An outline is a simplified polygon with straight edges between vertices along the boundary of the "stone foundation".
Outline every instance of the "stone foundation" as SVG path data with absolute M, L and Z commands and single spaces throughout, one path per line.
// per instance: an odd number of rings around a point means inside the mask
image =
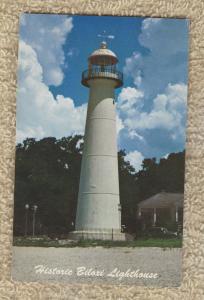
M 126 240 L 126 236 L 125 233 L 123 233 L 117 230 L 103 230 L 105 231 L 99 230 L 86 230 L 82 231 L 76 231 L 70 232 L 68 238 L 74 240 L 107 240 L 120 241 L 124 241 Z

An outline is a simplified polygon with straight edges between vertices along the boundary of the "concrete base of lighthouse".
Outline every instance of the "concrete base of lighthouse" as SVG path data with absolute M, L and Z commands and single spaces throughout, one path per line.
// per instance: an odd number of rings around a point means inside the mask
M 125 241 L 126 239 L 126 234 L 121 232 L 118 230 L 102 230 L 98 229 L 100 230 L 88 230 L 74 231 L 69 233 L 69 239 L 74 240 L 98 240 L 117 241 Z

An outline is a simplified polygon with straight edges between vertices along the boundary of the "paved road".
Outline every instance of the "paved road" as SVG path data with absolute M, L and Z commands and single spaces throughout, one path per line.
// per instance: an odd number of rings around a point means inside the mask
M 62 248 L 18 247 L 13 247 L 13 270 L 12 275 L 14 280 L 25 281 L 49 281 L 93 283 L 135 284 L 149 286 L 179 286 L 181 278 L 181 249 L 170 249 L 164 250 L 160 248 L 125 248 L 121 247 L 113 248 L 92 247 L 88 248 Z

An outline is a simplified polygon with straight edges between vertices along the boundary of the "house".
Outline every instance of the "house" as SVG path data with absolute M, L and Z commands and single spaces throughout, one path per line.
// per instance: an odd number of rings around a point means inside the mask
M 183 211 L 184 193 L 174 193 L 162 192 L 142 201 L 138 205 L 137 218 L 143 222 L 143 228 L 148 228 L 154 226 L 161 226 L 165 227 L 167 224 L 182 225 L 183 219 Z

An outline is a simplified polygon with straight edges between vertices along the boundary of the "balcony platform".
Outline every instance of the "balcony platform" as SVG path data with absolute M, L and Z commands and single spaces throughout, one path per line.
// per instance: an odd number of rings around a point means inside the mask
M 105 66 L 107 67 L 99 67 L 93 68 L 86 70 L 82 73 L 82 78 L 81 83 L 85 86 L 89 87 L 89 80 L 92 79 L 99 78 L 115 80 L 116 82 L 116 88 L 118 88 L 122 86 L 123 84 L 123 76 L 122 72 L 118 71 L 114 68 L 109 67 Z

